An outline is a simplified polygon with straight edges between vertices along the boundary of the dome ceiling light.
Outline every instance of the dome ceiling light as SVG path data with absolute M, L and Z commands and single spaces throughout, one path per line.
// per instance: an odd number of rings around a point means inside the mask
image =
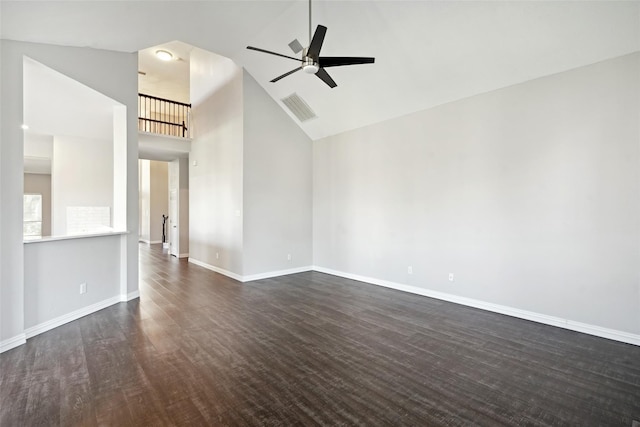
M 157 58 L 163 61 L 169 61 L 173 59 L 173 54 L 170 52 L 166 50 L 157 50 L 155 53 Z

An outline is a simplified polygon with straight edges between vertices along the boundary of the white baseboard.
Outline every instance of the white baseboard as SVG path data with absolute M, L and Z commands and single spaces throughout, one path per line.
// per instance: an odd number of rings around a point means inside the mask
M 122 294 L 120 297 L 120 301 L 123 302 L 127 302 L 140 297 L 140 295 L 139 290 L 135 290 L 137 291 L 130 292 L 127 294 Z
M 319 272 L 389 288 L 424 296 L 459 304 L 489 311 L 536 322 L 613 340 L 640 346 L 640 335 L 602 327 L 538 313 L 473 299 L 417 287 L 339 271 L 317 266 L 313 266 L 313 270 Z
M 158 244 L 163 242 L 160 240 L 156 240 L 152 241 L 140 238 L 139 237 L 139 242 L 141 242 L 147 244 Z
M 313 269 L 311 266 L 307 266 L 283 270 L 261 273 L 244 276 L 229 271 L 189 257 L 189 262 L 194 264 L 224 275 L 240 282 L 246 282 L 281 276 L 303 272 L 311 271 Z
M 26 329 L 25 334 L 27 339 L 35 336 L 90 314 L 115 304 L 121 302 L 121 296 L 116 296 L 82 308 L 34 326 Z
M 0 353 L 4 352 L 11 349 L 26 343 L 26 340 L 40 334 L 103 309 L 120 302 L 125 302 L 140 297 L 138 289 L 125 295 L 116 296 L 82 308 L 58 317 L 26 329 L 24 333 L 10 339 L 0 342 Z
M 26 335 L 23 333 L 16 336 L 0 342 L 0 353 L 10 350 L 26 343 Z
M 189 257 L 189 262 L 216 272 L 241 282 L 245 282 L 309 271 L 315 271 L 393 289 L 472 307 L 553 326 L 640 346 L 640 335 L 561 318 L 487 302 L 422 288 L 344 272 L 317 266 L 309 266 L 245 276 L 240 275 Z M 24 333 L 0 342 L 0 353 L 4 352 L 24 344 L 27 339 L 95 312 L 122 301 L 129 301 L 139 297 L 139 290 L 124 295 L 113 297 L 26 329 Z
M 227 270 L 212 265 L 198 260 L 190 257 L 188 260 L 188 262 L 210 270 L 226 276 L 238 281 L 242 282 L 242 276 Z
M 312 270 L 312 266 L 303 266 L 305 267 L 300 267 L 289 269 L 269 272 L 256 274 L 253 275 L 243 276 L 243 282 L 246 282 L 258 280 L 287 275 L 310 271 Z

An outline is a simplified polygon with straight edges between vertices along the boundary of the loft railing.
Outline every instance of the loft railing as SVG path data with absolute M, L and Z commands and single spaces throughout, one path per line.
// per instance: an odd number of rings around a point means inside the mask
M 141 131 L 164 135 L 188 138 L 191 138 L 190 127 L 190 118 L 191 104 L 187 104 L 153 96 L 139 93 L 138 100 L 138 122 L 139 130 Z

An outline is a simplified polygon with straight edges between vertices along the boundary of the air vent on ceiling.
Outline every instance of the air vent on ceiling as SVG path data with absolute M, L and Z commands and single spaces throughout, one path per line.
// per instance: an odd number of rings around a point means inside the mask
M 316 115 L 306 102 L 298 95 L 294 93 L 289 96 L 282 99 L 282 101 L 287 108 L 302 122 L 312 119 L 316 117 Z
M 288 45 L 292 50 L 294 53 L 298 53 L 302 51 L 303 49 L 303 47 L 297 39 L 295 39 L 290 43 Z

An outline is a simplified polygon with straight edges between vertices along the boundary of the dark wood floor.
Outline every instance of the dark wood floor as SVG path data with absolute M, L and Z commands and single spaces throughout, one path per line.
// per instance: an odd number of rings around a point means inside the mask
M 634 346 L 313 272 L 243 284 L 164 254 L 159 245 L 140 247 L 141 275 L 141 300 L 119 304 L 28 340 L 27 344 L 0 355 L 0 426 L 109 425 L 116 426 L 209 425 L 332 425 L 409 425 L 413 426 L 474 425 L 632 426 L 632 420 L 640 420 L 640 347 Z

